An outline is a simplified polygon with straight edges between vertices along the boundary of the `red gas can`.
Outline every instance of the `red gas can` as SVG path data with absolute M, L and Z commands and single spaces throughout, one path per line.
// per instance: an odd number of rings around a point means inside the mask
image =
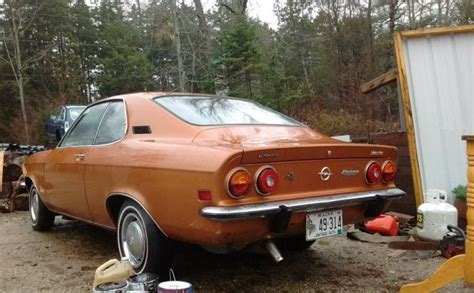
M 384 235 L 390 236 L 394 236 L 398 234 L 399 228 L 397 220 L 397 218 L 392 216 L 383 214 L 384 215 L 381 215 L 375 219 L 367 222 L 366 227 L 366 231 L 370 233 L 378 233 Z

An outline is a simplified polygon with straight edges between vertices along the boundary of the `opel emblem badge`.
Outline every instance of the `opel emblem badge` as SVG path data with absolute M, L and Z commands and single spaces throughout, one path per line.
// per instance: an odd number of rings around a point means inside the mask
M 317 174 L 319 174 L 322 181 L 326 181 L 329 180 L 332 175 L 330 168 L 326 166 L 327 167 L 323 167 L 319 173 Z

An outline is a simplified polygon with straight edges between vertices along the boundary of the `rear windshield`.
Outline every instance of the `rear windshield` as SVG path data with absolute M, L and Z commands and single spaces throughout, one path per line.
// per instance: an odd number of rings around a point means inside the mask
M 202 96 L 167 96 L 165 97 L 158 97 L 153 100 L 179 118 L 191 124 L 200 125 L 218 125 L 241 124 L 287 125 L 292 126 L 303 126 L 295 120 L 256 103 L 245 100 L 224 97 Z

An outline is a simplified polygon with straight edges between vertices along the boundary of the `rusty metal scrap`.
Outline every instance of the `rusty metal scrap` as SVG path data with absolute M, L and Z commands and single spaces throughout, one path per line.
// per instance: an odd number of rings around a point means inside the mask
M 26 187 L 24 183 L 22 172 L 22 165 L 27 156 L 38 151 L 44 150 L 44 147 L 40 146 L 34 146 L 11 144 L 0 144 L 0 162 L 2 166 L 0 170 L 0 180 L 2 183 L 0 186 L 0 210 L 3 212 L 11 212 L 20 209 L 28 209 L 28 197 L 26 194 Z

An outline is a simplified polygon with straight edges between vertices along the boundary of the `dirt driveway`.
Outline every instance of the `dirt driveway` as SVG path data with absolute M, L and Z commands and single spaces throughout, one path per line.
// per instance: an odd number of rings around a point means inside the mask
M 349 240 L 344 237 L 335 237 L 322 240 L 315 244 L 310 251 L 299 253 L 284 253 L 285 261 L 276 265 L 263 249 L 255 248 L 233 255 L 213 255 L 196 247 L 181 245 L 177 248 L 177 256 L 174 262 L 174 268 L 178 278 L 192 282 L 195 290 L 203 292 L 221 292 L 225 291 L 248 292 L 272 291 L 277 292 L 325 292 L 329 291 L 368 292 L 380 292 L 397 291 L 401 284 L 421 280 L 441 264 L 444 259 L 431 252 L 403 252 L 386 249 L 386 245 L 363 243 Z M 0 292 L 33 292 L 40 291 L 69 292 L 90 292 L 95 268 L 110 258 L 118 257 L 115 244 L 115 234 L 74 221 L 56 220 L 56 227 L 49 233 L 40 233 L 31 231 L 28 212 L 16 212 L 9 214 L 0 214 Z M 441 292 L 474 292 L 464 287 L 463 282 L 456 282 Z

